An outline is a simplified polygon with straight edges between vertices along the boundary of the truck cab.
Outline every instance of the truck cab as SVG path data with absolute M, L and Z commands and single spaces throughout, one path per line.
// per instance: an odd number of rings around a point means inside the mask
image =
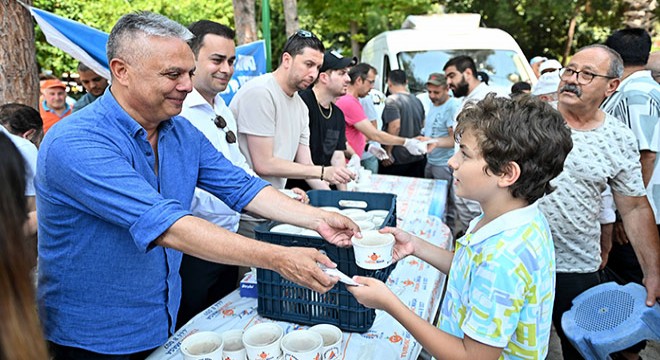
M 374 88 L 387 94 L 387 76 L 391 70 L 402 69 L 407 73 L 410 91 L 416 93 L 425 91 L 425 83 L 431 73 L 442 72 L 445 64 L 449 59 L 459 55 L 468 55 L 474 59 L 478 71 L 483 71 L 490 77 L 489 85 L 500 88 L 503 93 L 509 93 L 511 85 L 519 81 L 535 83 L 536 79 L 525 56 L 512 36 L 500 29 L 479 27 L 480 21 L 480 14 L 444 14 L 440 15 L 408 16 L 400 30 L 386 31 L 369 40 L 362 50 L 362 61 L 370 64 L 376 68 L 379 76 Z

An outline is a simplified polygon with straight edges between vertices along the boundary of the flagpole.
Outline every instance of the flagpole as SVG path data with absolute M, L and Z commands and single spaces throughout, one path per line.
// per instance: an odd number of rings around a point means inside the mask
M 270 11 L 269 0 L 262 0 L 262 29 L 263 37 L 265 41 L 266 51 L 266 64 L 267 72 L 270 72 L 272 70 L 271 59 L 271 42 L 270 15 Z

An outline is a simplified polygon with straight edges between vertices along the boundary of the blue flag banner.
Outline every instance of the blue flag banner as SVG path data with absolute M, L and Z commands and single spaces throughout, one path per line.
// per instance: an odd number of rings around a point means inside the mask
M 41 28 L 50 44 L 62 50 L 71 56 L 85 64 L 98 74 L 110 80 L 110 73 L 106 51 L 106 45 L 108 38 L 108 34 L 81 23 L 23 4 L 31 13 Z M 262 40 L 236 47 L 235 72 L 226 90 L 220 94 L 228 105 L 239 87 L 249 80 L 262 74 L 266 73 L 266 65 L 265 42 Z
M 230 81 L 226 90 L 221 93 L 222 98 L 224 99 L 226 104 L 229 104 L 234 95 L 243 84 L 251 79 L 266 73 L 266 63 L 265 42 L 262 40 L 254 42 L 236 47 L 235 72 Z
M 98 74 L 110 80 L 110 74 L 108 62 L 106 54 L 106 45 L 108 38 L 108 34 L 78 22 L 58 16 L 52 13 L 28 6 L 26 6 L 38 23 L 50 44 L 64 51 L 76 59 L 82 62 Z

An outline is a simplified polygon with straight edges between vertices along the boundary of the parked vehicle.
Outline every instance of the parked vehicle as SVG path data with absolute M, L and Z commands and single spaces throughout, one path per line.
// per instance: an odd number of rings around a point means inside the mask
M 479 27 L 480 14 L 445 14 L 441 15 L 408 16 L 400 30 L 386 31 L 369 40 L 362 51 L 361 61 L 366 62 L 377 68 L 379 75 L 375 88 L 387 94 L 386 83 L 387 76 L 391 70 L 400 69 L 407 71 L 410 91 L 415 93 L 424 91 L 427 78 L 432 72 L 442 72 L 443 67 L 450 58 L 460 55 L 469 55 L 474 59 L 478 70 L 486 73 L 490 79 L 489 85 L 500 87 L 505 93 L 509 92 L 511 85 L 519 81 L 537 82 L 533 72 L 525 56 L 512 36 L 500 29 Z

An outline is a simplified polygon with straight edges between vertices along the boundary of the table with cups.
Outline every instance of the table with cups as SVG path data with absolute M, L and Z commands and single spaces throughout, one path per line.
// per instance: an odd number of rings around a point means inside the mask
M 365 333 L 343 332 L 333 325 L 321 324 L 310 327 L 261 317 L 257 312 L 257 298 L 242 298 L 237 289 L 196 316 L 172 336 L 166 343 L 151 354 L 148 359 L 189 359 L 268 360 L 290 359 L 307 360 L 352 359 L 417 359 L 422 349 L 420 345 L 403 326 L 383 311 L 376 311 L 376 317 L 371 328 Z M 452 245 L 450 231 L 442 221 L 448 185 L 447 181 L 380 175 L 372 175 L 367 178 L 363 177 L 353 189 L 366 192 L 397 194 L 397 226 L 434 244 L 449 249 Z M 417 314 L 423 318 L 432 321 L 440 304 L 445 275 L 416 257 L 408 257 L 399 263 L 387 280 L 388 287 Z

